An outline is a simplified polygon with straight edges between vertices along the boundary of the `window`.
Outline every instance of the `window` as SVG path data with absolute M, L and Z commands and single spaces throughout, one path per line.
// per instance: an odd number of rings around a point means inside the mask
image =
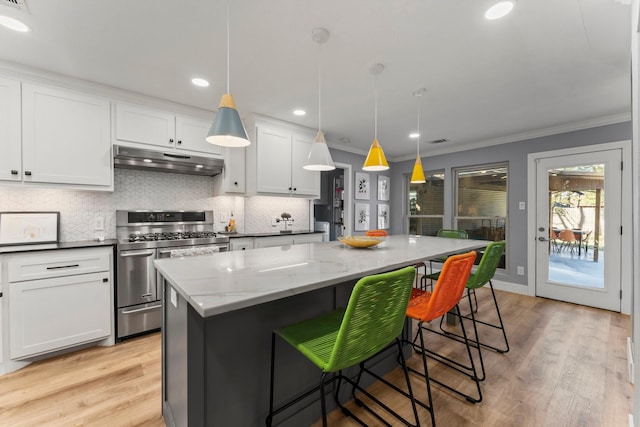
M 507 225 L 507 184 L 508 170 L 507 165 L 487 165 L 480 167 L 457 169 L 455 173 L 456 209 L 454 220 L 454 228 L 466 230 L 470 239 L 478 239 L 494 241 L 505 240 Z M 504 258 L 499 265 L 499 268 L 504 268 Z
M 409 234 L 425 235 L 435 236 L 438 230 L 443 228 L 444 208 L 444 172 L 437 172 L 435 173 L 425 173 L 426 182 L 421 184 L 411 184 L 409 181 L 410 177 L 407 177 L 407 181 L 409 190 L 408 195 L 408 229 Z

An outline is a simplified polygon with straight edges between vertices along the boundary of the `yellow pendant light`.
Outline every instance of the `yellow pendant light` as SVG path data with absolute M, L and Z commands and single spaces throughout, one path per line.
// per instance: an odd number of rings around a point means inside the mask
M 216 145 L 227 147 L 242 147 L 250 145 L 250 142 L 243 124 L 241 120 L 234 101 L 229 89 L 230 84 L 229 71 L 229 4 L 227 0 L 226 5 L 227 45 L 227 92 L 222 97 L 215 119 L 205 140 L 209 143 Z
M 374 135 L 374 139 L 362 169 L 366 171 L 381 171 L 388 170 L 389 166 L 381 146 L 377 138 L 377 77 L 384 69 L 384 64 L 376 63 L 370 69 L 370 73 L 374 75 L 376 81 L 374 105 L 374 128 L 375 126 Z
M 418 108 L 417 131 L 417 155 L 410 181 L 412 184 L 425 183 L 426 180 L 421 160 L 419 148 L 420 140 L 420 97 L 427 90 L 423 88 L 413 93 L 418 99 Z
M 318 68 L 318 120 L 319 124 L 318 129 L 318 133 L 312 146 L 307 160 L 307 164 L 303 166 L 304 169 L 314 171 L 327 171 L 334 170 L 335 166 L 325 140 L 324 134 L 321 129 L 321 68 L 321 54 L 320 57 Z M 328 41 L 329 35 L 329 31 L 323 28 L 314 28 L 312 31 L 312 40 L 319 44 L 319 52 L 321 53 L 321 46 Z

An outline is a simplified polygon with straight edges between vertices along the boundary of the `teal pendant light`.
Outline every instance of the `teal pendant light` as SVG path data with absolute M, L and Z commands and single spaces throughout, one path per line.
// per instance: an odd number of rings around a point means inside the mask
M 216 145 L 227 147 L 242 147 L 250 145 L 246 130 L 241 120 L 234 101 L 229 89 L 230 84 L 229 71 L 229 50 L 229 5 L 227 0 L 226 7 L 227 41 L 227 92 L 222 97 L 216 116 L 209 132 L 205 140 L 209 143 Z

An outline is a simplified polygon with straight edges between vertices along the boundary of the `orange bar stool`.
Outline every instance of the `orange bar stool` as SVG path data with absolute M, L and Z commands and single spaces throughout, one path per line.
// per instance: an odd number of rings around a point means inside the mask
M 407 317 L 418 321 L 418 330 L 415 337 L 419 339 L 420 345 L 412 344 L 415 350 L 421 354 L 423 365 L 423 373 L 410 367 L 409 370 L 425 378 L 428 400 L 428 405 L 431 416 L 432 424 L 435 425 L 435 420 L 430 383 L 432 381 L 465 398 L 471 402 L 476 403 L 482 401 L 482 396 L 470 345 L 458 306 L 461 299 L 476 257 L 476 252 L 472 251 L 464 254 L 450 256 L 445 262 L 432 292 L 414 288 L 407 309 Z M 474 398 L 459 391 L 439 380 L 434 379 L 429 376 L 427 364 L 427 356 L 450 367 L 449 363 L 444 363 L 438 354 L 428 349 L 425 345 L 423 330 L 431 331 L 424 324 L 444 315 L 454 308 L 456 314 L 459 318 L 470 364 L 478 393 L 478 397 Z

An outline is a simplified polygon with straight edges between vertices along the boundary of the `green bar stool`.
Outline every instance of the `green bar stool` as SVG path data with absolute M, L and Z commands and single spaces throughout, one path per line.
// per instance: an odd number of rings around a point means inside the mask
M 468 239 L 468 235 L 467 231 L 463 230 L 451 229 L 439 229 L 437 232 L 436 237 L 452 238 L 463 239 Z M 433 262 L 444 263 L 448 257 L 445 256 L 429 260 L 429 266 L 430 274 L 422 276 L 421 280 L 426 283 L 428 279 L 432 285 L 437 279 L 439 277 L 437 276 L 438 272 L 434 273 L 433 270 Z
M 509 344 L 493 286 L 491 280 L 494 276 L 498 265 L 505 248 L 505 241 L 489 243 L 475 272 L 471 274 L 466 286 L 470 310 L 470 314 L 462 317 L 473 321 L 474 330 L 476 339 L 475 344 L 476 347 L 481 346 L 490 349 L 499 353 L 505 353 L 509 351 Z M 499 324 L 483 321 L 477 318 L 475 314 L 478 310 L 477 298 L 474 291 L 488 284 L 489 284 Z M 499 347 L 480 341 L 477 329 L 478 324 L 501 330 L 503 337 L 504 344 Z M 461 340 L 461 336 L 444 330 L 442 320 L 439 327 L 449 336 L 454 336 Z M 473 307 L 471 296 L 473 294 L 475 301 L 475 310 Z
M 364 277 L 357 282 L 352 291 L 347 307 L 338 309 L 315 318 L 274 330 L 272 334 L 270 396 L 269 414 L 266 418 L 266 425 L 271 426 L 275 416 L 318 391 L 320 395 L 323 427 L 327 425 L 326 412 L 326 396 L 325 387 L 330 383 L 337 380 L 337 388 L 334 395 L 336 403 L 346 415 L 354 418 L 362 425 L 366 425 L 339 402 L 338 397 L 342 380 L 353 386 L 352 395 L 355 401 L 386 425 L 391 425 L 356 397 L 356 389 L 375 402 L 406 426 L 419 426 L 419 419 L 399 336 L 402 332 L 405 320 L 405 315 L 416 272 L 412 266 L 391 272 Z M 363 372 L 377 376 L 365 367 L 365 361 L 383 350 L 394 346 L 394 340 L 397 347 L 407 386 L 408 393 L 394 387 L 398 391 L 410 399 L 415 420 L 415 425 L 410 423 L 359 385 Z M 321 370 L 319 385 L 283 404 L 279 408 L 274 408 L 274 376 L 276 335 L 292 346 Z M 355 381 L 343 374 L 342 370 L 359 364 L 359 372 Z

